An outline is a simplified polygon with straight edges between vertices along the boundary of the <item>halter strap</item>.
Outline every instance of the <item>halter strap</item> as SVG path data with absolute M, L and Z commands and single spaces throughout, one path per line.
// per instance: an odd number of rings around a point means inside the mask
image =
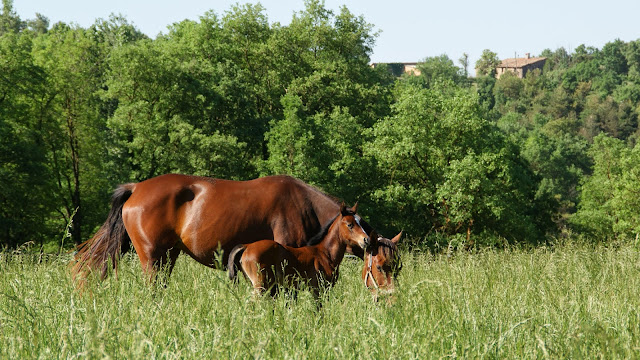
M 372 273 L 372 264 L 373 256 L 370 252 L 369 254 L 369 258 L 366 272 L 364 282 L 365 286 L 367 286 L 368 279 L 370 276 L 376 290 L 377 289 L 379 289 L 379 286 Z M 366 257 L 366 253 L 365 251 L 365 255 Z

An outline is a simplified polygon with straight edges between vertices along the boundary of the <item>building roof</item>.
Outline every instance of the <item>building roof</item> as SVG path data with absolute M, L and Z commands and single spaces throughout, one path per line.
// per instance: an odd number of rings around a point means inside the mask
M 505 68 L 519 68 L 542 61 L 546 60 L 546 57 L 525 57 L 523 58 L 511 58 L 502 60 L 498 67 Z

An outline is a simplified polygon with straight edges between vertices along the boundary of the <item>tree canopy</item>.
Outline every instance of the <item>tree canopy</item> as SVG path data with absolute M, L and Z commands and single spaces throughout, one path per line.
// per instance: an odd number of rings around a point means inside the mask
M 308 0 L 287 26 L 270 22 L 262 5 L 236 5 L 221 14 L 209 10 L 198 19 L 175 23 L 155 39 L 148 38 L 120 15 L 98 20 L 88 28 L 62 23 L 51 24 L 42 13 L 24 21 L 14 12 L 12 0 L 4 0 L 0 20 L 0 184 L 0 245 L 14 247 L 28 241 L 57 241 L 69 223 L 74 244 L 83 241 L 104 221 L 111 191 L 116 185 L 173 172 L 240 180 L 275 174 L 291 174 L 349 203 L 361 202 L 363 215 L 381 232 L 394 233 L 403 228 L 413 243 L 464 246 L 544 242 L 572 234 L 596 241 L 637 238 L 640 228 L 637 222 L 638 126 L 640 111 L 640 41 L 613 40 L 600 49 L 580 44 L 572 53 L 562 48 L 542 51 L 546 66 L 521 78 L 508 72 L 496 79 L 497 54 L 487 49 L 476 64 L 477 77 L 468 77 L 468 55 L 458 60 L 460 67 L 445 54 L 426 58 L 417 65 L 420 75 L 400 74 L 394 66 L 371 66 L 370 59 L 378 33 L 374 26 L 344 7 L 334 12 L 318 0 Z

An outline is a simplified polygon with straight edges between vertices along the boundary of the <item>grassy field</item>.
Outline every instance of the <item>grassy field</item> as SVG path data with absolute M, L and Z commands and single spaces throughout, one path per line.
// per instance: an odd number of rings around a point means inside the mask
M 427 359 L 444 357 L 481 358 L 640 358 L 640 254 L 634 246 L 602 247 L 566 245 L 555 249 L 488 251 L 458 254 L 452 257 L 419 253 L 404 253 L 404 266 L 394 305 L 373 302 L 359 280 L 361 261 L 347 258 L 341 267 L 341 280 L 327 293 L 320 311 L 307 291 L 296 300 L 286 297 L 253 299 L 247 281 L 234 286 L 223 272 L 206 268 L 182 256 L 166 289 L 152 289 L 142 280 L 137 259 L 128 255 L 122 262 L 118 277 L 90 286 L 90 293 L 81 296 L 74 292 L 68 270 L 68 257 L 40 258 L 36 255 L 0 254 L 0 358 L 98 358 L 143 359 L 206 358 L 373 359 Z

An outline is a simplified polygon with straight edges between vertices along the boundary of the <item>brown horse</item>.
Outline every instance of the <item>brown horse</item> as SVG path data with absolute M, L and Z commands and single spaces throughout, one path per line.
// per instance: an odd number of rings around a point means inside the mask
M 280 244 L 272 240 L 265 240 L 237 246 L 232 250 L 228 260 L 229 277 L 233 280 L 237 277 L 237 268 L 240 268 L 253 285 L 255 293 L 259 294 L 269 288 L 274 297 L 280 287 L 298 289 L 302 283 L 307 284 L 318 299 L 321 284 L 332 286 L 338 278 L 338 268 L 343 258 L 348 245 L 366 248 L 369 244 L 370 240 L 367 234 L 361 226 L 356 216 L 357 204 L 351 210 L 342 205 L 340 212 L 333 220 L 327 223 L 319 233 L 310 239 L 307 246 L 299 247 L 293 247 Z
M 381 294 L 388 294 L 394 291 L 396 278 L 402 266 L 397 245 L 401 237 L 402 231 L 391 240 L 378 235 L 373 230 L 370 236 L 371 240 L 371 245 L 366 249 L 364 259 L 365 266 L 362 271 L 362 278 L 365 285 L 372 290 L 375 300 Z
M 286 245 L 298 247 L 304 245 L 304 240 L 318 232 L 323 225 L 339 212 L 340 206 L 336 200 L 300 180 L 287 176 L 272 176 L 246 181 L 234 181 L 183 175 L 169 174 L 152 178 L 141 182 L 122 185 L 114 191 L 110 212 L 105 222 L 93 237 L 79 246 L 73 271 L 74 278 L 82 285 L 88 273 L 97 271 L 103 279 L 107 276 L 110 265 L 115 269 L 122 250 L 128 248 L 130 240 L 138 255 L 143 269 L 152 280 L 163 265 L 167 264 L 170 273 L 180 252 L 185 252 L 203 265 L 214 267 L 216 251 L 222 250 L 222 265 L 226 265 L 229 253 L 236 245 L 266 239 L 288 239 Z M 364 257 L 364 250 L 358 247 L 347 249 L 360 258 Z M 367 233 L 372 229 L 362 219 L 361 224 Z

